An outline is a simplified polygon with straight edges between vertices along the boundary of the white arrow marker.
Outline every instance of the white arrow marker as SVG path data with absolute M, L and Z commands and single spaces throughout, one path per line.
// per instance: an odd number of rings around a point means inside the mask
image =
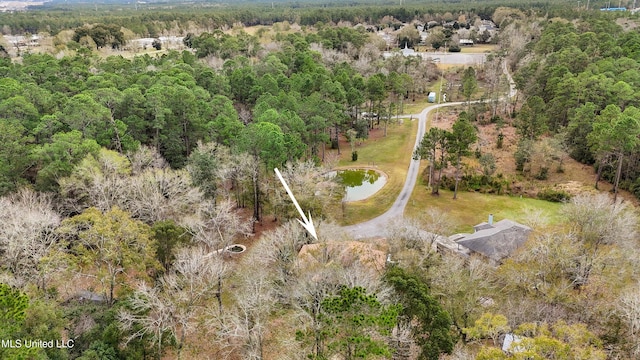
M 283 185 L 286 191 L 290 197 L 297 210 L 298 210 L 304 222 L 299 219 L 297 219 L 304 228 L 317 240 L 318 240 L 314 225 L 313 224 L 310 212 L 308 213 L 309 217 L 308 220 L 298 203 L 287 184 L 283 178 L 281 174 L 277 168 L 273 168 L 276 174 Z

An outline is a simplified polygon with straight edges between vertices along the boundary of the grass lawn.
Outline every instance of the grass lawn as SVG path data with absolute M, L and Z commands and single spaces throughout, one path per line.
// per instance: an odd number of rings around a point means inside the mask
M 411 121 L 404 119 L 403 123 L 389 126 L 387 132 L 387 137 L 373 137 L 354 149 L 359 153 L 357 162 L 352 162 L 349 147 L 343 148 L 339 167 L 344 168 L 354 168 L 371 167 L 384 172 L 387 176 L 387 182 L 381 190 L 371 197 L 364 200 L 346 203 L 343 211 L 340 203 L 335 204 L 333 212 L 337 221 L 344 225 L 357 223 L 368 220 L 384 213 L 393 203 L 403 187 L 412 153 L 418 124 L 417 120 Z M 384 130 L 375 130 L 380 132 Z
M 416 102 L 405 102 L 403 108 L 403 113 L 401 113 L 405 115 L 414 114 L 418 114 L 427 107 L 432 106 L 437 104 L 437 99 L 435 103 L 429 103 L 427 99 L 427 94 L 432 91 L 438 94 L 441 88 L 446 88 L 446 79 L 441 78 L 432 84 L 428 91 L 423 95 L 416 97 Z
M 436 105 L 428 102 L 426 97 L 420 99 L 419 99 L 418 100 L 417 98 L 415 103 L 408 102 L 403 105 L 403 115 L 409 115 L 411 114 L 416 115 L 420 113 L 425 108 L 429 106 Z
M 520 222 L 526 223 L 527 216 L 533 211 L 541 211 L 548 220 L 550 225 L 559 223 L 561 204 L 530 198 L 483 194 L 472 192 L 458 192 L 458 199 L 452 200 L 453 192 L 440 189 L 440 196 L 432 196 L 430 190 L 426 189 L 424 184 L 418 183 L 415 188 L 405 211 L 405 216 L 412 217 L 419 217 L 422 212 L 430 207 L 435 207 L 447 213 L 455 225 L 455 232 L 473 232 L 473 226 L 487 220 L 489 214 L 494 214 L 494 221 L 498 221 L 506 218 Z
M 494 51 L 498 48 L 497 45 L 489 44 L 476 44 L 472 46 L 465 46 L 461 47 L 461 52 L 464 53 L 485 53 Z

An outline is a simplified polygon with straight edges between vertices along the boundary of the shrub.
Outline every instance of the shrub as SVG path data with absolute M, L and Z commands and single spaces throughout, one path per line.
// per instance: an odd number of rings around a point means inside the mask
M 357 151 L 353 151 L 355 152 L 352 152 L 352 161 L 354 161 L 354 162 L 358 160 L 358 155 Z
M 554 202 L 563 202 L 567 201 L 571 199 L 571 195 L 565 191 L 559 190 L 549 189 L 545 189 L 540 191 L 537 196 L 539 199 Z
M 458 187 L 458 191 L 469 191 L 492 194 L 509 194 L 511 190 L 508 181 L 501 176 L 499 177 L 484 175 L 473 174 L 475 175 L 463 175 L 460 180 Z M 455 178 L 443 175 L 440 187 L 454 191 L 455 186 Z
M 638 178 L 630 185 L 629 190 L 638 198 L 640 198 L 640 178 Z
M 152 43 L 152 47 L 156 49 L 157 50 L 161 50 L 162 48 L 162 44 L 160 40 L 158 39 L 154 39 Z
M 535 178 L 538 180 L 546 180 L 548 177 L 548 171 L 549 169 L 545 167 L 541 167 L 539 173 L 535 175 Z
M 500 132 L 497 137 L 496 147 L 497 149 L 501 149 L 503 147 L 504 135 L 502 132 Z

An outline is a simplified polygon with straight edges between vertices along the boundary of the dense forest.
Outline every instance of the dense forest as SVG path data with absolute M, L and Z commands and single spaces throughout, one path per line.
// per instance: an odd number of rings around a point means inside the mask
M 405 4 L 385 4 L 370 2 L 359 4 L 345 4 L 341 2 L 329 5 L 318 6 L 312 3 L 299 2 L 297 6 L 290 4 L 252 3 L 235 6 L 226 4 L 222 6 L 212 3 L 199 3 L 177 7 L 168 5 L 164 9 L 162 5 L 140 4 L 114 5 L 93 3 L 83 5 L 67 6 L 65 2 L 56 2 L 46 3 L 42 9 L 37 8 L 28 12 L 0 13 L 1 31 L 5 34 L 15 34 L 48 32 L 54 35 L 62 30 L 76 28 L 86 24 L 104 23 L 126 27 L 139 36 L 157 37 L 169 31 L 187 32 L 194 27 L 211 31 L 225 26 L 230 27 L 238 23 L 248 26 L 257 25 L 269 25 L 284 21 L 310 26 L 319 22 L 328 23 L 348 22 L 378 24 L 385 17 L 391 17 L 401 22 L 409 22 L 413 20 L 426 20 L 432 18 L 449 20 L 453 13 L 469 13 L 484 19 L 490 19 L 497 7 L 509 7 L 544 16 L 572 19 L 581 16 L 572 8 L 573 2 L 569 1 L 565 3 L 554 0 L 527 2 L 514 1 L 510 2 L 488 0 L 463 3 L 441 1 L 413 3 L 409 1 Z M 608 6 L 609 2 L 593 0 L 590 5 L 592 10 Z
M 284 7 L 281 2 L 211 11 L 194 7 L 91 12 L 84 8 L 61 10 L 55 2 L 50 9 L 0 15 L 4 34 L 67 34 L 47 52 L 0 53 L 0 328 L 0 359 L 134 359 L 187 358 L 252 359 L 634 359 L 640 355 L 640 282 L 637 208 L 617 195 L 625 188 L 640 198 L 638 157 L 640 145 L 640 37 L 637 17 L 581 10 L 553 1 L 521 4 L 435 2 L 432 7 L 407 1 L 405 7 L 374 4 Z M 449 214 L 431 207 L 417 219 L 406 217 L 390 225 L 386 239 L 354 240 L 340 225 L 338 210 L 345 189 L 325 175 L 344 152 L 357 161 L 356 144 L 399 123 L 404 105 L 418 103 L 445 81 L 451 85 L 450 100 L 462 103 L 450 131 L 431 127 L 413 156 L 427 160 L 426 185 L 435 195 L 440 190 L 473 191 L 473 181 L 519 196 L 515 181 L 543 180 L 553 171 L 561 172 L 564 154 L 596 169 L 595 185 L 611 182 L 613 192 L 555 193 L 564 203 L 552 224 L 534 211 L 527 220 L 533 231 L 522 249 L 496 266 L 476 257 L 465 258 L 435 251 L 436 238 L 454 234 Z M 423 57 L 381 56 L 387 46 L 367 25 L 418 45 L 417 26 L 435 20 L 435 29 L 422 46 L 436 49 L 460 35 L 442 24 L 455 21 L 456 30 L 489 18 L 500 28 L 487 61 L 475 67 L 445 68 Z M 514 175 L 489 171 L 492 150 L 480 149 L 478 130 L 496 124 L 515 133 Z M 184 51 L 158 49 L 155 55 L 126 53 L 129 32 L 141 37 L 183 36 Z M 318 239 L 308 235 L 296 220 L 299 214 L 272 169 L 279 168 L 303 209 L 317 221 Z M 66 346 L 16 347 L 16 340 L 62 341 Z M 514 78 L 518 97 L 509 99 L 503 63 Z M 520 339 L 517 347 L 503 352 L 500 341 L 507 333 Z M 245 32 L 244 26 L 273 25 L 273 34 Z M 105 49 L 123 52 L 105 57 Z

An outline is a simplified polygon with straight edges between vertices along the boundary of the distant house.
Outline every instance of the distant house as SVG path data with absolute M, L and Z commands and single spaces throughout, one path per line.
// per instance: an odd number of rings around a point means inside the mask
M 605 8 L 601 8 L 600 11 L 627 11 L 628 9 L 624 7 L 609 7 Z
M 460 45 L 463 46 L 472 46 L 474 45 L 474 41 L 470 39 L 460 39 L 459 42 Z
M 488 259 L 492 264 L 497 265 L 501 263 L 503 259 L 509 256 L 525 243 L 531 231 L 529 227 L 507 219 L 494 223 L 491 214 L 488 222 L 484 222 L 474 226 L 474 233 L 470 234 L 456 234 L 437 244 L 439 251 L 450 252 L 465 256 L 478 255 Z
M 484 30 L 492 31 L 496 31 L 498 30 L 497 26 L 493 21 L 489 20 L 482 20 L 481 24 L 478 27 L 479 32 L 486 31 Z
M 451 21 L 447 22 L 443 22 L 443 24 L 442 24 L 444 28 L 454 28 L 457 23 L 456 21 Z

